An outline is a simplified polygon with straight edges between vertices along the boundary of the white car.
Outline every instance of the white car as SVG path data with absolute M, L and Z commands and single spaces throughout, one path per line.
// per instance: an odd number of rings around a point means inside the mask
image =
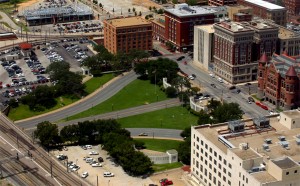
M 188 77 L 189 79 L 194 80 L 195 79 L 192 75 Z
M 208 74 L 210 75 L 210 77 L 214 78 L 216 76 L 212 73 Z
M 104 172 L 103 175 L 105 177 L 114 177 L 114 174 L 110 172 Z
M 85 173 L 82 173 L 81 177 L 84 178 L 85 178 L 89 175 L 88 172 L 83 172 Z
M 60 154 L 55 157 L 60 158 L 60 157 L 65 155 L 62 154 Z
M 222 78 L 218 78 L 218 81 L 221 83 L 223 83 L 223 79 Z
M 93 165 L 92 163 L 92 167 L 102 167 L 102 164 L 98 163 L 94 163 Z
M 72 169 L 73 172 L 74 170 L 74 172 L 80 169 L 80 166 L 75 165 Z
M 90 153 L 89 151 L 89 155 L 99 155 L 99 153 L 95 151 L 91 151 Z
M 86 145 L 87 150 L 88 149 L 92 149 L 92 146 L 90 145 Z

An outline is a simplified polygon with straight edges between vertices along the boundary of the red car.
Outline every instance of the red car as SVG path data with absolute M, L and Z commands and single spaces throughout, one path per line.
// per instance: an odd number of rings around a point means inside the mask
M 164 186 L 173 185 L 173 182 L 170 180 L 166 180 L 165 182 L 161 182 L 161 186 Z

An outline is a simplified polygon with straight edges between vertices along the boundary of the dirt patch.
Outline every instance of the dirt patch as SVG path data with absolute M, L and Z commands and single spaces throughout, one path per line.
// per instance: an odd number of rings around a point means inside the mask
M 132 0 L 132 4 L 135 5 L 145 7 L 147 8 L 152 7 L 161 8 L 161 5 L 158 4 L 150 0 Z
M 160 185 L 159 180 L 166 178 L 173 181 L 173 184 L 177 186 L 184 186 L 189 185 L 185 182 L 185 178 L 184 178 L 186 174 L 181 168 L 177 168 L 179 169 L 175 169 L 156 174 L 157 175 L 150 176 L 150 179 L 156 184 Z
M 42 2 L 41 0 L 31 0 L 18 4 L 18 9 L 19 11 L 25 9 L 23 8 L 27 8 L 33 5 L 34 4 L 35 4 L 41 1 Z

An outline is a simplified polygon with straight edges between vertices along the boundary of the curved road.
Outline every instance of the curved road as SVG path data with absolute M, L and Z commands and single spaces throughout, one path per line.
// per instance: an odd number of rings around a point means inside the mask
M 43 121 L 48 121 L 52 122 L 60 120 L 69 116 L 74 115 L 81 112 L 86 110 L 106 100 L 114 95 L 131 82 L 137 78 L 137 75 L 132 71 L 122 77 L 120 76 L 116 78 L 107 84 L 103 87 L 99 89 L 85 98 L 73 104 L 67 106 L 61 109 L 48 113 L 40 115 L 35 117 L 17 121 L 14 123 L 16 124 L 20 127 L 25 129 L 34 127 L 39 123 Z

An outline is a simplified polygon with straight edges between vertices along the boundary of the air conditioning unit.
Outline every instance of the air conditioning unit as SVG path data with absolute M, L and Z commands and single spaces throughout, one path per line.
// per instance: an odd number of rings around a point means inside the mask
M 240 149 L 243 150 L 247 150 L 248 148 L 248 144 L 246 143 L 240 143 L 239 146 Z

